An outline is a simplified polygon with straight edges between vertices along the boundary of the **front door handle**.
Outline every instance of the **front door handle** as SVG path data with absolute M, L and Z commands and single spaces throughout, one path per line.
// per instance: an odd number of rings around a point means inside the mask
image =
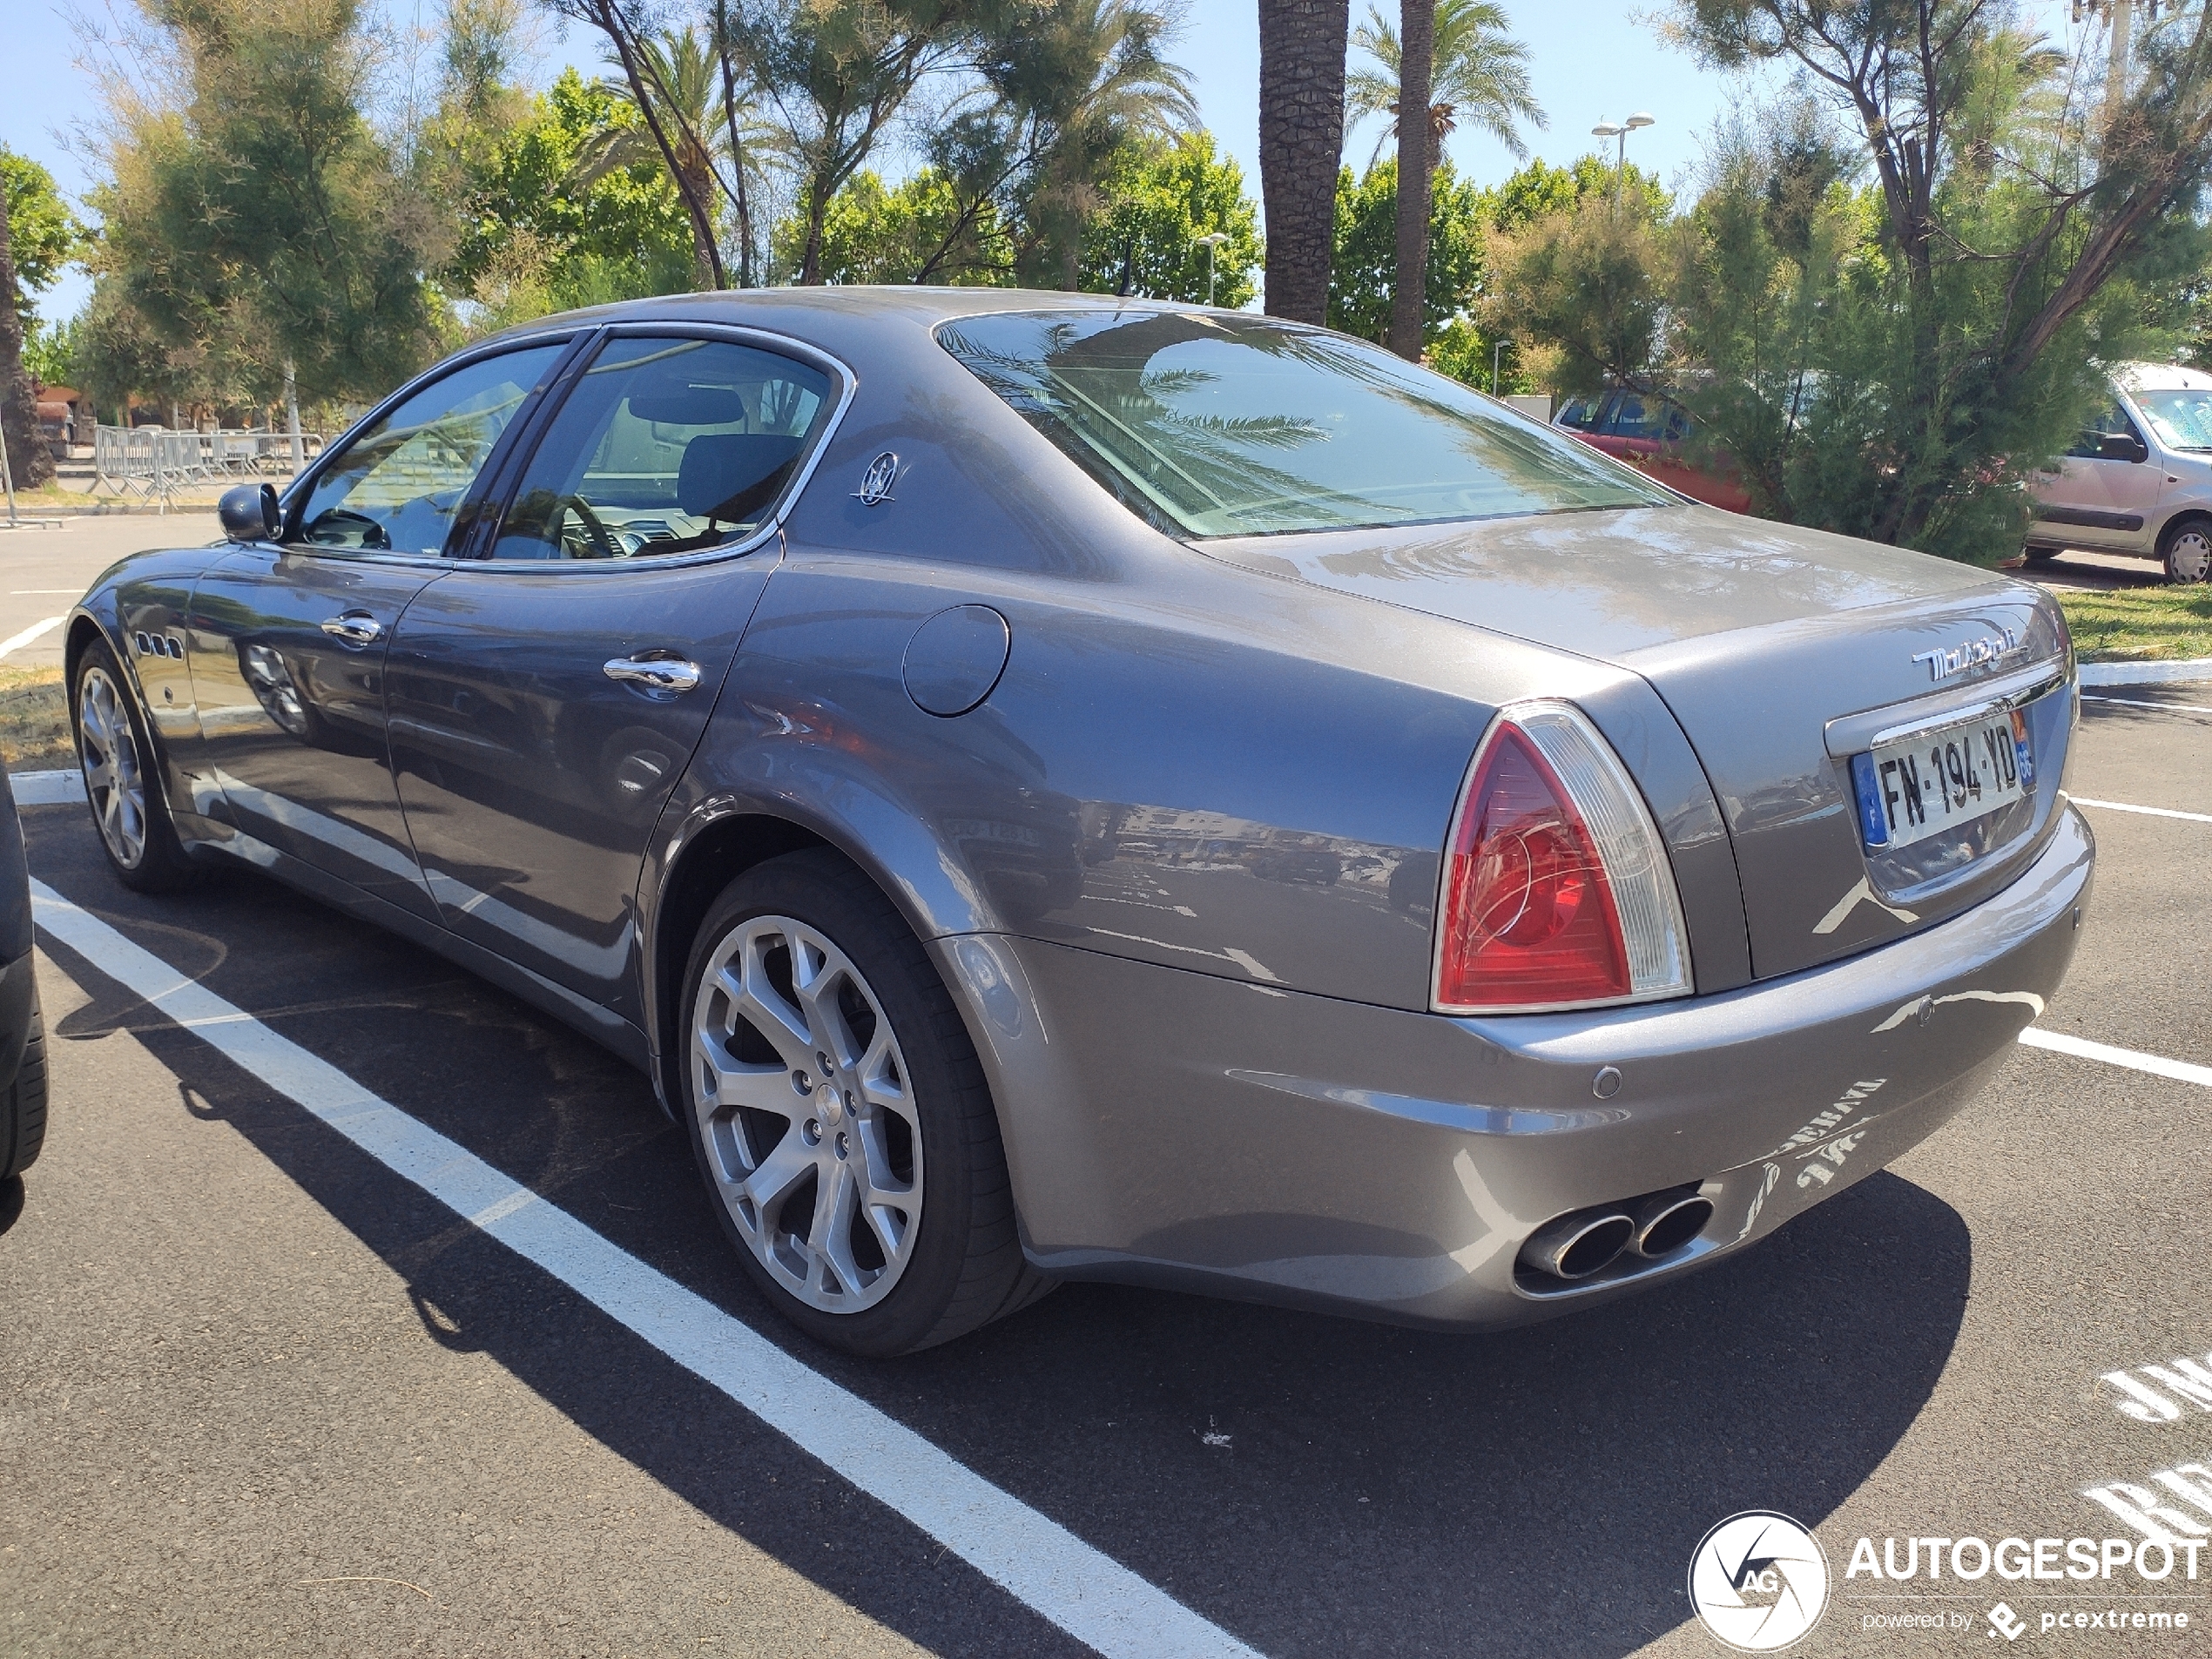
M 362 611 L 349 611 L 321 622 L 320 625 L 322 631 L 351 647 L 362 648 L 374 643 L 383 635 L 383 625 L 371 615 Z
M 702 671 L 697 664 L 672 657 L 664 658 L 618 658 L 604 663 L 603 671 L 611 680 L 637 689 L 651 697 L 666 699 L 690 691 L 699 684 Z

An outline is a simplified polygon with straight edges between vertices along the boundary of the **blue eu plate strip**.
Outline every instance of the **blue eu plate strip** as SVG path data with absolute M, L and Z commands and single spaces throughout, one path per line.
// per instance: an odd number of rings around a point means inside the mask
M 1871 848 L 1886 846 L 1890 839 L 1889 828 L 1871 753 L 1860 753 L 1851 757 L 1851 770 L 1865 845 Z

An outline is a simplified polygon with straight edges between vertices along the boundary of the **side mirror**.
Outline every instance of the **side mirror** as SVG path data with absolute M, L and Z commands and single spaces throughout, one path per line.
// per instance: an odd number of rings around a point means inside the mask
M 275 541 L 281 532 L 282 515 L 274 486 L 266 482 L 257 485 L 241 485 L 226 491 L 219 499 L 217 514 L 226 537 L 235 543 Z
M 2098 458 L 2140 463 L 2147 460 L 2148 454 L 2147 446 L 2131 433 L 2101 435 L 2098 444 Z

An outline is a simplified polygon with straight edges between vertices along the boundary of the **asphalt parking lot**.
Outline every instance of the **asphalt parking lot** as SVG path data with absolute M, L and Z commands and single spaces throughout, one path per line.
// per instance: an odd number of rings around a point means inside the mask
M 170 515 L 127 514 L 74 516 L 59 528 L 9 529 L 0 536 L 0 660 L 10 667 L 61 667 L 63 663 L 63 623 L 69 610 L 102 570 L 119 558 L 145 547 L 164 544 L 189 546 L 215 540 L 220 529 L 213 514 L 182 512 Z
M 902 1362 L 870 1366 L 809 1345 L 771 1316 L 725 1250 L 682 1142 L 638 1075 L 442 961 L 241 872 L 176 900 L 142 900 L 111 881 L 81 805 L 25 810 L 32 874 L 81 915 L 41 957 L 56 1104 L 44 1158 L 0 1198 L 0 1641 L 10 1653 L 1048 1654 L 1085 1651 L 1075 1627 L 1116 1653 L 1708 1655 L 1723 1651 L 1690 1618 L 1683 1581 L 1698 1538 L 1732 1511 L 1775 1508 L 1816 1528 L 1834 1574 L 1834 1604 L 1799 1653 L 1986 1651 L 1990 1583 L 1893 1586 L 1843 1574 L 1856 1537 L 2134 1535 L 2083 1491 L 2127 1482 L 2187 1508 L 2153 1473 L 2212 1460 L 2212 1404 L 2139 1422 L 2107 1377 L 2212 1350 L 2206 1224 L 2212 1068 L 2212 685 L 2094 692 L 2070 786 L 2100 837 L 2099 881 L 2071 979 L 2040 1029 L 2183 1063 L 2179 1077 L 2023 1045 L 1981 1099 L 1910 1156 L 1710 1271 L 1600 1312 L 1497 1337 L 1439 1336 L 1153 1292 L 1073 1285 L 979 1335 Z M 2212 1563 L 2128 1604 L 2212 1615 Z M 1902 1606 L 1965 1615 L 1956 1632 L 1868 1630 L 1865 1617 Z M 409 1120 L 415 1165 L 411 1181 L 360 1143 Z M 466 1218 L 434 1197 L 466 1177 L 509 1191 Z M 2023 1616 L 2080 1599 L 2073 1586 L 2004 1584 Z M 944 1516 L 947 1470 L 980 1478 L 968 1518 Z M 2196 1630 L 2091 1645 L 2201 1651 Z

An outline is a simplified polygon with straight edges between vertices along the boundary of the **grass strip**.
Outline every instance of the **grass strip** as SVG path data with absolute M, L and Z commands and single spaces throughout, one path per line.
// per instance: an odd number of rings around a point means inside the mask
M 62 672 L 58 667 L 13 668 L 0 666 L 0 755 L 11 772 L 74 767 L 77 762 Z
M 2052 589 L 2066 616 L 2078 654 L 2085 661 L 2126 662 L 2212 658 L 2212 584 L 2191 583 L 2110 590 Z

